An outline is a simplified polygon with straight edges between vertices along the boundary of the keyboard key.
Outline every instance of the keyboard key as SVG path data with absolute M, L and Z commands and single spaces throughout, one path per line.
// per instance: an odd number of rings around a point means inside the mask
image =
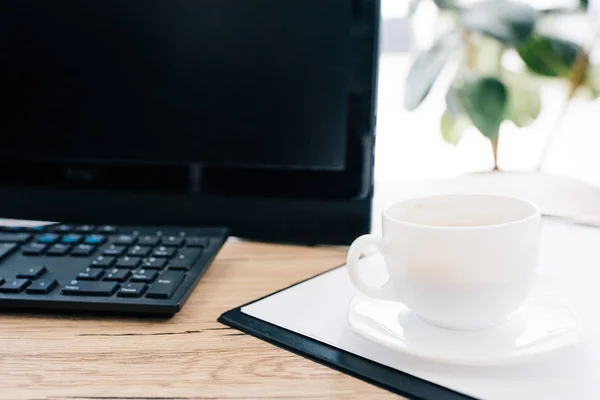
M 16 243 L 23 243 L 27 241 L 32 237 L 31 234 L 27 233 L 0 233 L 0 242 L 5 243 L 9 242 Z
M 109 256 L 121 256 L 125 252 L 126 248 L 125 246 L 119 246 L 112 244 L 104 250 L 103 254 Z
M 131 268 L 129 269 L 137 268 L 141 262 L 141 258 L 137 257 L 130 257 L 126 256 L 117 260 L 115 267 L 120 268 Z
M 115 257 L 109 256 L 99 256 L 93 261 L 91 267 L 106 268 L 110 267 L 115 263 L 116 259 Z
M 86 244 L 80 244 L 76 246 L 75 246 L 71 253 L 72 256 L 89 256 L 95 251 L 96 247 L 92 245 Z
M 105 234 L 113 234 L 117 232 L 119 230 L 114 226 L 109 225 L 106 225 L 98 227 L 97 232 Z
M 48 255 L 55 256 L 59 256 L 66 255 L 71 248 L 71 245 L 67 244 L 64 244 L 59 243 L 52 245 L 49 249 L 46 254 Z
M 161 244 L 162 246 L 173 247 L 179 247 L 183 245 L 184 241 L 185 240 L 181 237 L 173 236 L 169 236 L 167 237 L 163 237 L 161 240 Z
M 46 233 L 48 234 L 39 235 L 37 238 L 37 242 L 42 243 L 51 244 L 56 242 L 60 239 L 60 235 L 56 234 Z
M 46 271 L 45 267 L 41 265 L 36 265 L 38 266 L 31 266 L 17 272 L 16 276 L 18 277 L 16 278 L 25 278 L 36 279 L 43 275 Z
M 187 248 L 188 247 L 208 247 L 209 240 L 205 237 L 187 237 L 185 243 Z
M 129 256 L 145 257 L 150 253 L 151 249 L 151 248 L 147 246 L 143 246 L 138 245 L 131 247 L 128 253 Z
M 173 256 L 177 249 L 169 247 L 161 246 L 157 248 L 156 248 L 153 253 L 152 252 L 153 257 L 160 257 L 169 258 Z
M 199 259 L 203 252 L 203 249 L 199 248 L 190 248 L 188 249 L 184 249 L 179 251 L 173 260 L 169 261 L 169 269 L 180 270 L 189 270 L 194 263 Z
M 163 258 L 156 258 L 152 257 L 143 261 L 142 267 L 146 269 L 161 269 L 165 267 L 167 263 L 167 260 Z
M 160 239 L 158 236 L 146 235 L 145 235 L 138 238 L 138 242 L 137 242 L 139 245 L 154 246 L 158 244 Z
M 137 237 L 133 235 L 119 235 L 116 239 L 114 243 L 118 245 L 130 245 L 134 243 L 136 241 Z
M 113 281 L 122 282 L 126 280 L 131 274 L 131 272 L 127 269 L 119 269 L 115 268 L 110 270 L 109 271 L 102 280 L 107 281 Z
M 167 271 L 160 276 L 147 292 L 146 297 L 153 298 L 170 298 L 179 286 L 183 280 L 185 276 L 184 272 L 174 271 Z
M 24 231 L 29 232 L 38 233 L 43 232 L 47 229 L 46 228 L 45 226 L 36 226 L 32 227 L 27 227 L 23 228 Z
M 43 252 L 47 249 L 48 245 L 44 243 L 38 243 L 34 242 L 27 245 L 22 248 L 22 252 L 24 255 L 37 256 L 43 254 Z
M 63 236 L 61 240 L 62 243 L 73 244 L 77 243 L 82 239 L 82 235 L 76 234 L 68 234 L 64 236 Z
M 19 293 L 23 291 L 31 282 L 27 279 L 12 279 L 4 282 L 0 288 L 0 293 Z
M 27 288 L 26 292 L 32 294 L 46 294 L 51 292 L 58 284 L 56 280 L 52 278 L 48 278 L 44 279 L 38 280 L 34 282 L 29 286 Z
M 106 236 L 102 235 L 94 234 L 90 235 L 89 235 L 84 239 L 84 243 L 89 244 L 95 245 L 99 245 L 103 244 L 106 240 Z
M 83 234 L 88 234 L 94 232 L 95 228 L 93 225 L 80 225 L 75 228 L 75 232 Z
M 110 296 L 117 290 L 118 284 L 114 282 L 101 282 L 79 281 L 72 281 L 69 285 L 65 285 L 62 290 L 63 295 L 97 296 Z
M 2 259 L 7 256 L 15 250 L 18 246 L 18 244 L 14 243 L 0 243 L 0 259 Z
M 136 297 L 134 298 L 140 297 L 144 293 L 147 288 L 147 285 L 143 283 L 129 283 L 121 286 L 116 296 L 123 297 Z
M 150 283 L 154 281 L 158 275 L 157 271 L 151 270 L 140 269 L 133 274 L 130 280 L 133 282 L 139 282 Z
M 15 250 L 18 246 L 18 244 L 14 243 L 0 243 L 0 259 L 2 259 L 7 256 Z
M 53 231 L 61 233 L 71 233 L 74 229 L 75 228 L 71 225 L 61 224 L 62 225 L 55 226 L 53 229 Z
M 96 268 L 88 267 L 83 271 L 78 274 L 77 279 L 80 280 L 97 280 L 101 277 L 104 272 L 105 271 L 101 268 Z

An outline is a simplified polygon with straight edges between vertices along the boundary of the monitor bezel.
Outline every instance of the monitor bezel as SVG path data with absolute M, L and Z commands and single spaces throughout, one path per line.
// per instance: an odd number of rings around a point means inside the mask
M 147 182 L 149 188 L 137 187 L 130 182 L 138 175 L 128 175 L 132 168 L 121 165 L 100 164 L 88 165 L 60 163 L 24 163 L 17 161 L 5 161 L 0 176 L 0 206 L 5 217 L 55 221 L 73 223 L 146 225 L 223 226 L 229 228 L 233 236 L 264 241 L 309 244 L 348 244 L 357 236 L 370 231 L 373 181 L 380 15 L 380 0 L 352 0 L 357 16 L 353 27 L 355 58 L 357 66 L 353 92 L 348 100 L 349 116 L 346 168 L 342 171 L 305 171 L 239 168 L 226 169 L 191 165 L 183 171 L 167 165 L 147 165 L 142 167 L 155 172 L 166 182 L 172 173 L 175 180 L 184 174 L 190 186 L 185 193 L 172 190 L 166 185 L 152 187 L 152 181 Z M 267 182 L 274 176 L 286 183 L 299 178 L 300 186 L 314 189 L 301 191 L 287 189 L 283 192 L 265 191 L 265 185 L 259 190 L 250 182 Z M 210 182 L 212 177 L 226 178 L 227 185 L 215 191 L 202 190 L 201 182 Z M 101 182 L 110 182 L 114 186 L 108 187 Z

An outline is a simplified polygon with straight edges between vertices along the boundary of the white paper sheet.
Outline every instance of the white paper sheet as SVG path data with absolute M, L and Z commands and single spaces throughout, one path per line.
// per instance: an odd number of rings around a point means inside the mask
M 355 292 L 348 278 L 345 268 L 337 269 L 243 308 L 244 313 L 391 367 L 477 398 L 493 400 L 505 399 L 520 400 L 530 399 L 559 400 L 571 399 L 584 400 L 600 399 L 600 229 L 544 220 L 542 232 L 542 259 L 541 270 L 545 276 L 552 280 L 577 307 L 582 326 L 581 342 L 577 347 L 561 351 L 541 361 L 514 366 L 492 367 L 485 368 L 458 367 L 427 362 L 394 352 L 365 340 L 351 332 L 346 323 L 347 308 Z M 371 257 L 363 262 L 380 262 Z
M 24 220 L 4 218 L 0 218 L 0 227 L 34 227 L 50 225 L 51 224 L 55 224 L 55 222 L 41 221 L 28 220 Z

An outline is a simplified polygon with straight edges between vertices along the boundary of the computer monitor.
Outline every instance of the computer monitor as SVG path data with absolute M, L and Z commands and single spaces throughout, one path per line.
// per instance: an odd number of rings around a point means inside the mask
M 0 210 L 5 216 L 87 223 L 216 225 L 229 227 L 233 235 L 279 242 L 344 243 L 369 230 L 375 118 L 374 112 L 378 46 L 379 2 L 375 0 L 0 0 L 0 73 L 3 78 L 2 141 L 0 148 Z

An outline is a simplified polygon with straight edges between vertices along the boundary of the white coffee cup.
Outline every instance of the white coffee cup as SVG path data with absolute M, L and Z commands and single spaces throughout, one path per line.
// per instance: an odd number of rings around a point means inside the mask
M 501 323 L 524 302 L 534 282 L 538 266 L 541 216 L 536 206 L 527 201 L 510 197 L 480 194 L 451 194 L 409 199 L 394 204 L 383 211 L 383 237 L 370 234 L 359 237 L 350 247 L 347 258 L 347 265 L 351 281 L 359 291 L 373 298 L 402 302 L 425 321 L 443 328 L 463 330 L 484 329 Z M 389 280 L 381 287 L 372 286 L 362 278 L 358 260 L 369 245 L 374 245 L 384 258 Z

